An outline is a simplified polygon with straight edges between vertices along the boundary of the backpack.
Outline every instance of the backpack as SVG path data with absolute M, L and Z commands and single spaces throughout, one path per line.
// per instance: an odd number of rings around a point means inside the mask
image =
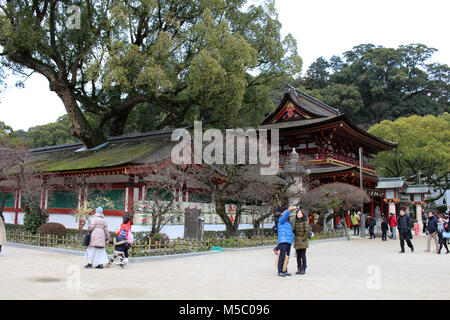
M 127 242 L 123 244 L 116 246 L 119 247 L 123 247 L 127 249 L 131 247 L 130 243 L 128 241 L 128 233 L 124 228 L 116 238 L 116 242 L 121 242 L 127 240 Z

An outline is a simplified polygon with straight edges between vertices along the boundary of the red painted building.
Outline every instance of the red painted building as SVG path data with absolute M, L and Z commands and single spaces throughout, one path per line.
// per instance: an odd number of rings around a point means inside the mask
M 90 150 L 84 150 L 83 145 L 78 143 L 40 148 L 30 150 L 35 165 L 41 169 L 44 174 L 46 181 L 41 193 L 41 207 L 50 213 L 50 221 L 60 222 L 66 225 L 75 224 L 72 214 L 75 209 L 83 205 L 88 198 L 98 191 L 115 200 L 115 205 L 104 210 L 105 215 L 113 220 L 113 224 L 120 224 L 120 216 L 133 210 L 133 201 L 145 199 L 147 195 L 146 178 L 149 168 L 170 157 L 171 149 L 176 142 L 171 141 L 172 130 L 126 135 L 109 138 L 107 143 Z M 363 186 L 372 199 L 363 212 L 373 214 L 377 205 L 383 213 L 383 193 L 375 188 L 378 181 L 375 168 L 368 163 L 372 156 L 382 151 L 393 150 L 397 144 L 380 139 L 368 133 L 357 126 L 344 114 L 335 109 L 300 91 L 291 88 L 285 94 L 278 107 L 264 119 L 259 129 L 279 129 L 280 154 L 291 152 L 294 147 L 296 152 L 305 156 L 312 165 L 310 177 L 322 184 L 333 182 L 342 182 L 359 186 L 360 175 L 358 153 L 359 147 L 363 148 Z M 23 219 L 20 190 L 11 190 L 6 203 L 5 213 L 6 223 L 22 223 Z M 204 202 L 209 200 L 188 186 L 180 192 L 179 201 Z M 67 189 L 66 179 L 81 177 L 87 182 L 84 187 L 77 190 Z M 8 190 L 8 184 L 3 181 L 0 187 Z
M 378 180 L 375 168 L 369 164 L 370 159 L 379 152 L 393 150 L 398 144 L 383 140 L 366 132 L 353 123 L 345 114 L 340 113 L 338 109 L 331 107 L 312 97 L 291 87 L 285 94 L 281 102 L 274 112 L 266 117 L 259 128 L 264 129 L 279 129 L 280 153 L 290 153 L 294 147 L 296 152 L 302 155 L 313 165 L 310 176 L 311 180 L 317 180 L 321 184 L 336 182 L 341 182 L 360 186 L 359 148 L 363 149 L 363 163 L 362 167 L 363 181 L 363 186 L 371 198 L 371 202 L 364 208 L 364 212 L 373 215 L 376 207 L 380 209 L 381 213 L 385 212 L 382 192 L 376 188 Z

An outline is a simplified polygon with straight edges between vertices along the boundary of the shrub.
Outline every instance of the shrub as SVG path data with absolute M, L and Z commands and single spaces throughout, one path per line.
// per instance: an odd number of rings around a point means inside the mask
M 43 222 L 45 222 L 48 217 L 48 215 L 46 211 L 42 211 L 41 210 L 42 214 L 37 210 L 30 209 L 32 210 L 26 210 L 25 212 L 23 224 L 23 228 L 24 230 L 33 234 L 36 234 L 39 228 Z
M 67 231 L 64 225 L 57 223 L 53 222 L 49 222 L 49 223 L 42 224 L 37 231 L 37 232 L 41 234 L 45 234 L 54 235 L 59 237 L 63 237 L 67 235 Z

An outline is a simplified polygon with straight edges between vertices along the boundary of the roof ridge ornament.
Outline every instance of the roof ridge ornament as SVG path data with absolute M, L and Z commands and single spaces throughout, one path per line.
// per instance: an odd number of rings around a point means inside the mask
M 298 97 L 297 89 L 288 83 L 287 82 L 288 91 L 292 93 L 297 97 Z
M 92 148 L 88 149 L 84 146 L 81 148 L 74 151 L 75 152 L 79 152 L 94 151 L 98 150 L 108 145 L 109 143 L 110 142 L 106 142 L 104 143 L 99 145 Z

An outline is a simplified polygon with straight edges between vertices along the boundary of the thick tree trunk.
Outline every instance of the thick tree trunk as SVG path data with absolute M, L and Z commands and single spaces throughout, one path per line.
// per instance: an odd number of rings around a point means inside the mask
M 129 115 L 134 106 L 120 111 L 113 117 L 110 130 L 110 136 L 118 136 L 123 134 L 124 132 L 125 126 Z
M 340 214 L 341 220 L 342 218 L 345 234 L 345 235 L 347 238 L 347 240 L 351 240 L 350 237 L 350 235 L 348 231 L 347 225 L 345 217 L 345 212 L 342 212 L 341 210 Z
M 49 82 L 49 86 L 50 90 L 55 92 L 62 101 L 73 126 L 73 135 L 82 141 L 87 148 L 92 148 L 106 141 L 104 136 L 94 132 L 81 110 L 76 100 L 72 91 L 74 89 L 69 87 L 69 83 L 64 71 L 64 66 L 59 65 L 60 70 L 57 70 L 50 66 L 38 60 L 34 59 L 30 53 L 17 50 L 8 52 L 8 59 L 14 62 L 27 67 L 32 70 L 41 74 L 46 77 Z
M 253 221 L 254 234 L 257 234 L 258 229 L 260 228 L 261 222 L 267 218 L 274 213 L 271 212 L 263 215 L 261 215 L 255 219 Z
M 225 204 L 222 200 L 217 197 L 214 198 L 216 199 L 215 203 L 216 215 L 217 213 L 225 225 L 226 229 L 226 237 L 228 238 L 236 235 L 236 232 L 235 227 L 233 223 L 226 213 L 225 208 Z
M 63 103 L 65 107 L 67 113 L 72 123 L 73 127 L 73 135 L 82 141 L 86 148 L 92 148 L 101 144 L 106 141 L 105 137 L 101 134 L 102 130 L 93 130 L 78 105 L 77 102 L 68 86 L 60 79 L 50 82 L 50 90 L 55 92 L 59 96 Z

